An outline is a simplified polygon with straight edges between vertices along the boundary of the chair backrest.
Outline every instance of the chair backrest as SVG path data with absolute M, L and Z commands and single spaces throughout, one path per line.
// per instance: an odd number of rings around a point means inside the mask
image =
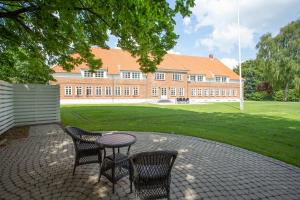
M 85 131 L 79 128 L 70 126 L 66 126 L 68 127 L 65 127 L 65 131 L 66 129 L 67 134 L 71 136 L 73 140 L 81 140 L 81 136 L 84 135 Z
M 133 171 L 133 176 L 142 176 L 150 178 L 166 178 L 170 175 L 173 165 L 178 153 L 177 151 L 154 151 L 152 152 L 144 152 L 135 154 L 130 157 L 130 160 L 131 168 Z

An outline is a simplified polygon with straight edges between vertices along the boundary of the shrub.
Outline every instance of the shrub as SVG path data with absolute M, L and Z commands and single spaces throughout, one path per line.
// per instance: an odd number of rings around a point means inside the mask
M 294 89 L 290 89 L 289 92 L 288 97 L 288 101 L 300 101 L 300 92 Z M 284 97 L 284 90 L 278 90 L 280 91 L 276 91 L 274 94 L 274 96 L 273 96 L 275 101 L 283 101 Z
M 272 100 L 272 97 L 271 96 L 266 93 L 268 92 L 253 92 L 255 93 L 247 94 L 245 95 L 246 99 L 250 100 L 259 101 L 268 100 Z

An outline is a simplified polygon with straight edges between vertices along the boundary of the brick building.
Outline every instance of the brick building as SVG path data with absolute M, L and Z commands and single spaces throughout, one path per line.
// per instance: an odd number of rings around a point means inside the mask
M 101 58 L 103 63 L 102 68 L 93 73 L 88 71 L 88 67 L 84 64 L 76 67 L 70 72 L 66 72 L 59 65 L 52 68 L 55 72 L 53 77 L 57 80 L 51 84 L 60 84 L 60 93 L 61 103 L 109 103 L 152 102 L 165 101 L 176 102 L 176 98 L 189 98 L 191 103 L 210 101 L 237 101 L 239 98 L 239 76 L 211 55 L 207 57 L 201 57 L 171 54 L 166 55 L 155 73 L 144 74 L 139 69 L 139 65 L 133 57 L 128 53 L 119 49 L 113 49 L 107 50 L 99 48 L 92 48 L 92 52 L 97 58 Z

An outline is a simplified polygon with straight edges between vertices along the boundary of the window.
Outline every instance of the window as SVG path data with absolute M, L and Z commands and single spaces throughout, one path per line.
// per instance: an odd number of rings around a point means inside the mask
M 98 78 L 104 78 L 104 71 L 102 70 L 97 70 L 95 73 L 95 77 Z
M 139 72 L 132 72 L 132 79 L 140 79 L 141 73 Z
M 226 91 L 226 96 L 231 96 L 230 91 L 228 88 Z
M 171 96 L 176 96 L 176 88 L 171 88 L 171 93 L 170 91 L 171 95 L 170 93 Z
M 209 96 L 209 94 L 208 89 L 204 89 L 204 96 Z
M 179 88 L 178 95 L 180 96 L 184 96 L 184 88 Z
M 124 94 L 125 96 L 129 96 L 130 94 L 130 88 L 128 87 L 124 87 Z
M 155 87 L 153 88 L 152 89 L 152 96 L 157 96 L 157 88 Z
M 202 89 L 198 88 L 197 91 L 197 96 L 202 96 Z
M 138 96 L 139 94 L 139 88 L 135 86 L 134 88 L 133 86 L 133 96 Z
M 210 94 L 208 95 L 213 96 L 214 96 L 214 89 L 210 89 L 209 92 L 210 90 Z
M 101 96 L 102 94 L 102 88 L 98 86 L 97 86 L 95 90 L 95 92 L 97 96 Z
M 123 71 L 122 74 L 122 78 L 125 79 L 141 79 L 141 72 L 137 72 Z
M 180 81 L 182 78 L 182 74 L 177 73 L 173 73 L 173 80 L 176 81 Z
M 72 95 L 72 87 L 70 86 L 65 86 L 65 96 L 69 96 Z
M 189 81 L 196 81 L 196 76 L 194 75 L 189 75 Z
M 81 96 L 82 94 L 82 87 L 81 86 L 77 86 L 76 89 L 76 94 L 77 96 Z
M 216 89 L 215 92 L 215 96 L 219 96 L 220 94 L 219 89 Z
M 89 70 L 84 70 L 84 77 L 93 77 L 93 76 L 92 72 L 88 71 Z
M 106 87 L 105 88 L 105 95 L 107 96 L 111 96 L 112 94 L 112 88 L 108 86 Z
M 197 96 L 197 91 L 194 87 L 191 91 L 191 96 Z
M 203 80 L 203 75 L 198 75 L 197 77 L 197 81 L 200 82 L 204 81 Z
M 121 87 L 117 86 L 116 88 L 115 86 L 115 95 L 117 96 L 121 96 Z
M 122 72 L 122 78 L 125 79 L 130 79 L 131 77 L 131 73 L 129 72 Z
M 225 91 L 226 90 L 222 89 L 221 94 L 221 96 L 225 96 Z
M 237 96 L 237 94 L 236 90 L 232 89 L 232 96 Z
M 227 82 L 227 77 L 225 76 L 216 76 L 215 79 L 216 82 Z
M 86 96 L 92 96 L 92 87 L 91 86 L 87 86 L 86 89 Z
M 165 73 L 155 73 L 155 80 L 165 80 Z

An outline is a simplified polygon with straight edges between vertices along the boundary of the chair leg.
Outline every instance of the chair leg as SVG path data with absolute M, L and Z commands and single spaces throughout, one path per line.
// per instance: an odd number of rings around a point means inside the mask
M 75 175 L 76 165 L 75 163 L 74 166 L 72 175 L 74 176 Z

